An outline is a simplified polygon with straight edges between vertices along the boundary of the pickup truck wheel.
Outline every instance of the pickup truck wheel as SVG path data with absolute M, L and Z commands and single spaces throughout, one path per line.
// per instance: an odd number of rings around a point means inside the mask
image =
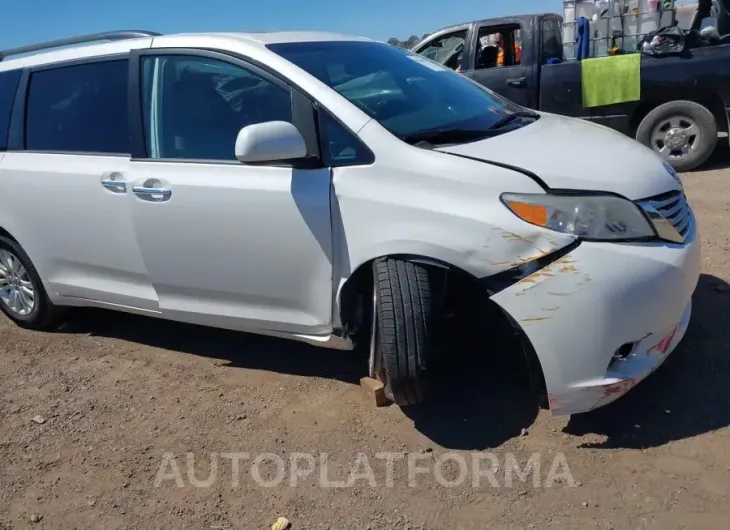
M 427 267 L 398 259 L 385 258 L 374 262 L 373 267 L 375 295 L 376 319 L 373 337 L 376 349 L 378 375 L 385 385 L 386 396 L 395 403 L 401 406 L 417 404 L 424 399 L 428 385 L 427 364 L 432 346 L 431 341 L 431 319 L 432 315 L 431 288 Z
M 18 243 L 8 238 L 0 237 L 0 310 L 19 326 L 30 329 L 41 330 L 47 329 L 53 325 L 61 315 L 59 308 L 53 305 L 48 297 L 38 274 L 29 257 Z
M 637 130 L 636 139 L 651 148 L 666 160 L 676 171 L 688 171 L 697 167 L 706 161 L 714 151 L 717 141 L 717 123 L 712 113 L 705 107 L 697 103 L 689 101 L 674 101 L 659 106 L 650 112 L 643 120 Z

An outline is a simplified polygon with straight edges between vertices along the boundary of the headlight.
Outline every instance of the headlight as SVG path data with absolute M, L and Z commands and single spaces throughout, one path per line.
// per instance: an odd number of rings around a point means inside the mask
M 641 239 L 655 236 L 654 230 L 636 205 L 626 199 L 607 195 L 578 195 L 518 194 L 506 193 L 501 196 L 502 201 L 513 213 L 526 222 L 562 233 L 570 234 L 584 238 L 600 240 L 616 240 Z

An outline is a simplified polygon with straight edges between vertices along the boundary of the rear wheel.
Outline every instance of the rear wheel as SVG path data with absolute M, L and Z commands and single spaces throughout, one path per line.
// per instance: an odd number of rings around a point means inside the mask
M 651 148 L 661 156 L 677 171 L 689 171 L 696 168 L 708 159 L 714 151 L 717 141 L 717 124 L 714 116 L 705 106 L 689 101 L 674 101 L 659 106 L 651 111 L 642 121 L 637 130 L 636 139 Z
M 372 369 L 384 384 L 387 397 L 397 404 L 403 406 L 416 404 L 424 400 L 428 385 L 428 366 L 432 350 L 432 308 L 431 285 L 427 268 L 422 265 L 398 259 L 384 258 L 373 263 L 374 285 L 374 302 L 375 307 L 372 338 Z
M 20 245 L 12 239 L 0 237 L 0 309 L 12 320 L 21 327 L 38 330 L 47 329 L 55 323 L 60 315 L 58 308 L 52 304 L 48 297 L 37 272 L 30 259 Z

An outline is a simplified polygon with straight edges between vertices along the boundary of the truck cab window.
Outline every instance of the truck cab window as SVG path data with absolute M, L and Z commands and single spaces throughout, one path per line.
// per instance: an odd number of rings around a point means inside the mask
M 485 69 L 499 67 L 506 67 L 520 65 L 522 57 L 522 51 L 519 25 L 515 24 L 510 26 L 505 26 L 497 28 L 493 26 L 481 28 L 478 35 L 475 66 L 475 69 Z
M 418 53 L 453 70 L 457 70 L 462 66 L 461 64 L 467 33 L 466 29 L 443 35 L 435 39 L 422 48 Z

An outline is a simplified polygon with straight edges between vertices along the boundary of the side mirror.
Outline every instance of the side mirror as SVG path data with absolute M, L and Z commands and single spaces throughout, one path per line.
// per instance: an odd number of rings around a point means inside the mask
M 301 134 L 293 124 L 282 121 L 272 121 L 246 126 L 239 131 L 235 145 L 235 155 L 238 160 L 243 163 L 272 162 L 298 159 L 306 157 L 307 153 L 305 142 Z

